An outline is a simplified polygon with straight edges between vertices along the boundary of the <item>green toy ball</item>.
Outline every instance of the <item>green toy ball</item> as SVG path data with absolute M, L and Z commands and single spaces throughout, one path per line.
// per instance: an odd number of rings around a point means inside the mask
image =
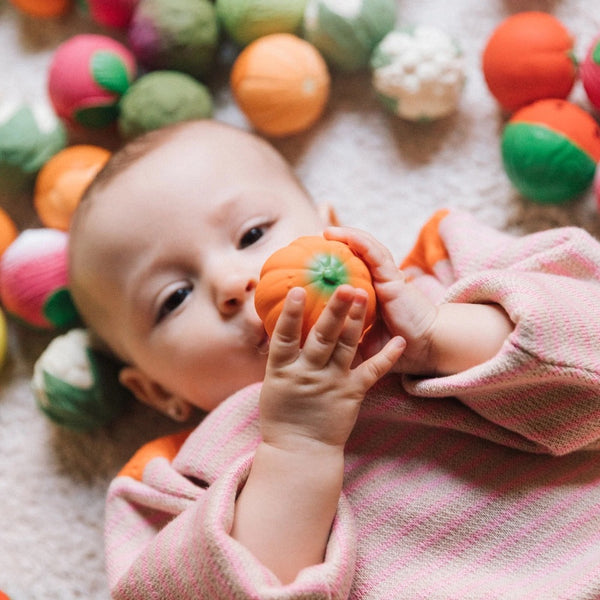
M 592 116 L 576 105 L 561 99 L 545 99 L 533 103 L 516 112 L 505 127 L 502 135 L 501 150 L 504 167 L 510 180 L 523 196 L 543 204 L 561 204 L 581 194 L 592 184 L 597 164 L 600 159 L 600 129 Z
M 266 35 L 276 33 L 296 33 L 301 25 L 307 0 L 287 0 L 283 2 L 279 0 L 217 0 L 215 5 L 219 21 L 227 33 L 237 44 L 244 46 L 257 39 Z
M 219 42 L 219 28 L 214 5 L 208 0 L 140 0 L 133 15 L 128 31 L 129 47 L 141 65 L 150 70 L 175 70 L 187 73 L 197 78 L 205 77 L 212 67 Z
M 190 76 L 180 72 L 172 71 L 154 71 L 139 78 L 130 88 L 121 101 L 118 123 L 119 132 L 124 138 L 129 139 L 148 131 L 156 129 L 169 124 L 187 120 L 208 118 L 212 116 L 213 106 L 212 99 L 208 88 Z
M 115 361 L 92 347 L 87 331 L 82 329 L 72 329 L 67 333 L 53 339 L 34 365 L 34 371 L 31 384 L 39 409 L 53 422 L 66 428 L 78 431 L 88 431 L 105 425 L 121 414 L 131 398 L 130 394 L 118 381 L 119 367 Z
M 14 100 L 0 105 L 0 185 L 3 190 L 18 191 L 33 183 L 37 173 L 46 162 L 55 154 L 66 147 L 67 141 L 66 130 L 49 106 L 41 104 L 31 105 Z
M 305 39 L 314 45 L 320 51 L 331 66 L 342 71 L 351 72 L 368 66 L 372 52 L 382 39 L 394 28 L 396 17 L 396 0 L 356 0 L 351 2 L 344 0 L 309 0 L 305 10 L 303 23 Z

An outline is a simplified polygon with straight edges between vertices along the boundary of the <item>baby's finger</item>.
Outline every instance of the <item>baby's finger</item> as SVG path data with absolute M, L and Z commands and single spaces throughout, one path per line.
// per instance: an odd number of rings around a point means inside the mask
M 324 231 L 324 236 L 328 239 L 336 240 L 347 244 L 367 265 L 375 282 L 382 281 L 391 281 L 399 278 L 403 278 L 403 274 L 398 268 L 390 251 L 370 234 L 359 229 L 347 227 L 329 227 Z
M 296 359 L 300 350 L 300 345 L 303 315 L 306 296 L 306 290 L 297 287 L 290 290 L 285 298 L 282 310 L 274 328 L 270 341 L 269 350 L 269 362 L 287 363 Z
M 395 336 L 389 340 L 385 346 L 376 354 L 355 368 L 353 374 L 358 377 L 362 388 L 366 391 L 391 370 L 400 358 L 403 353 L 406 346 L 406 342 L 401 336 Z
M 356 295 L 356 290 L 348 285 L 341 285 L 333 293 L 308 335 L 303 348 L 303 357 L 318 368 L 324 367 L 329 361 L 337 345 L 347 317 Z
M 348 313 L 347 317 L 332 356 L 332 360 L 342 368 L 349 368 L 355 357 L 363 332 L 368 300 L 368 295 L 363 289 L 356 289 L 356 295 Z

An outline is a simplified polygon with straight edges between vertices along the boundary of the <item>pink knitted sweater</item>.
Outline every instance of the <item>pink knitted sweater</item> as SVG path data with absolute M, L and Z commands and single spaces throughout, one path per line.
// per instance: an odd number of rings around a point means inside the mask
M 275 576 L 229 535 L 237 493 L 244 484 L 259 437 L 257 405 L 260 383 L 241 390 L 208 415 L 190 435 L 164 439 L 142 449 L 111 484 L 107 502 L 106 541 L 108 576 L 112 593 L 116 599 L 363 599 L 600 599 L 600 455 L 595 450 L 600 439 L 600 245 L 580 229 L 564 228 L 517 238 L 488 229 L 462 213 L 439 214 L 427 225 L 404 267 L 419 286 L 441 302 L 501 303 L 516 325 L 497 357 L 464 373 L 432 379 L 389 377 L 370 390 L 347 446 L 344 487 L 323 562 L 303 570 L 292 584 L 282 586 Z

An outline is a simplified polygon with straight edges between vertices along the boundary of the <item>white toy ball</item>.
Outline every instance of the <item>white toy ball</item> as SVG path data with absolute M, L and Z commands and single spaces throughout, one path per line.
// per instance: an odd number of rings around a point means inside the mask
M 457 108 L 465 82 L 464 64 L 461 51 L 455 40 L 445 32 L 433 27 L 424 26 L 391 31 L 381 42 L 375 50 L 371 59 L 372 81 L 374 88 L 385 107 L 402 118 L 414 121 L 426 121 L 438 119 L 452 114 Z

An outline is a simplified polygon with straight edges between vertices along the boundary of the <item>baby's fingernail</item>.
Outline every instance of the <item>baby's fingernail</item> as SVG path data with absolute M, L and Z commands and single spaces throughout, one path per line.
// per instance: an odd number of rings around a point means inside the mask
M 304 294 L 303 288 L 295 287 L 289 291 L 288 296 L 291 300 L 295 301 L 299 301 L 303 298 Z

